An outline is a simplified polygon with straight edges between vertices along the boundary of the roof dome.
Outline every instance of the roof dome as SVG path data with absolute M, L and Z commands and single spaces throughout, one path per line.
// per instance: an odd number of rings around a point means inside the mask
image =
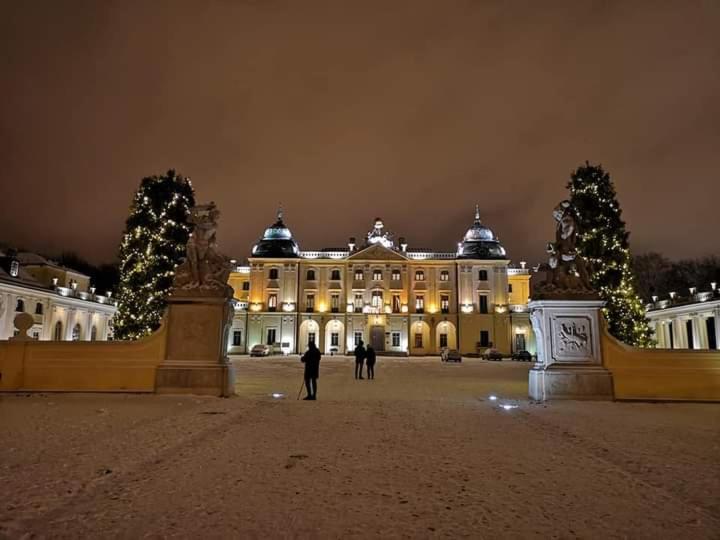
M 459 243 L 457 254 L 458 258 L 471 259 L 502 259 L 506 258 L 506 252 L 491 229 L 482 224 L 479 213 L 479 207 L 476 206 L 474 223 L 467 231 L 462 242 Z
M 299 257 L 299 248 L 297 243 L 293 238 L 292 234 L 288 227 L 284 224 L 282 217 L 282 209 L 278 213 L 276 222 L 266 229 L 261 239 L 252 247 L 252 257 L 275 257 L 280 258 L 295 257 Z

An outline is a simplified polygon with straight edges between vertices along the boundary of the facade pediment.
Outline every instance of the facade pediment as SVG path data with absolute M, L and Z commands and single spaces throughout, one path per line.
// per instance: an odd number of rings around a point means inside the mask
M 367 247 L 348 257 L 348 260 L 371 260 L 394 261 L 407 261 L 408 259 L 398 253 L 379 244 L 375 244 Z

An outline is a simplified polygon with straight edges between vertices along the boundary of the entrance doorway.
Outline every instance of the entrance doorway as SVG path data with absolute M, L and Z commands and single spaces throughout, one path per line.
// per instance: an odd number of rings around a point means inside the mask
M 521 334 L 519 333 L 515 335 L 515 351 L 521 351 L 526 350 L 526 343 L 525 334 Z
M 371 345 L 376 352 L 381 352 L 385 350 L 385 335 L 384 326 L 372 326 L 370 334 L 370 341 Z

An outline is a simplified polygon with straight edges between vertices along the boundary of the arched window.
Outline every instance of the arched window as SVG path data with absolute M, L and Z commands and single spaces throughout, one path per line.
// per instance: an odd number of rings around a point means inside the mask
M 38 315 L 42 315 L 43 313 L 43 304 L 39 302 L 37 302 L 35 308 L 35 314 Z
M 17 277 L 19 273 L 19 262 L 15 260 L 14 259 L 11 263 L 10 268 L 10 276 L 15 277 Z
M 72 341 L 79 341 L 81 336 L 81 333 L 82 329 L 79 323 L 73 327 L 72 336 Z
M 16 303 L 16 306 L 15 311 L 18 312 L 23 312 L 25 311 L 25 307 L 24 302 L 22 299 L 18 299 Z
M 309 281 L 313 281 L 316 279 L 315 272 L 314 270 L 308 270 L 307 272 L 306 279 Z
M 278 269 L 276 268 L 271 268 L 269 271 L 269 279 L 273 280 L 277 280 L 278 278 Z
M 57 321 L 54 328 L 54 332 L 53 339 L 57 341 L 61 341 L 63 339 L 62 335 L 63 329 L 62 323 L 59 321 Z
M 94 324 L 91 329 L 91 335 L 90 337 L 91 341 L 96 341 L 97 339 L 97 328 Z
M 339 280 L 341 279 L 340 274 L 340 270 L 336 269 L 333 269 L 331 273 L 331 280 Z

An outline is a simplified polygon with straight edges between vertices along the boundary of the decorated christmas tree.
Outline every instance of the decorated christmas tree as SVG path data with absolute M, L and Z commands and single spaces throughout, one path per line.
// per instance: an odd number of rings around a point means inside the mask
M 159 327 L 173 279 L 174 270 L 185 255 L 185 248 L 191 229 L 188 220 L 190 210 L 194 205 L 194 193 L 189 179 L 177 174 L 174 170 L 169 170 L 166 175 L 147 177 L 143 179 L 133 201 L 120 248 L 120 281 L 118 293 L 118 310 L 113 321 L 115 338 L 129 340 L 138 339 L 147 335 Z
M 629 234 L 626 230 L 614 187 L 609 175 L 601 166 L 592 166 L 587 162 L 573 173 L 567 187 L 570 191 L 571 202 L 577 213 L 579 228 L 579 250 L 589 263 L 591 283 L 606 303 L 604 314 L 607 320 L 610 333 L 621 341 L 634 346 L 648 346 L 652 344 L 652 332 L 647 322 L 643 303 L 635 290 L 628 239 Z

